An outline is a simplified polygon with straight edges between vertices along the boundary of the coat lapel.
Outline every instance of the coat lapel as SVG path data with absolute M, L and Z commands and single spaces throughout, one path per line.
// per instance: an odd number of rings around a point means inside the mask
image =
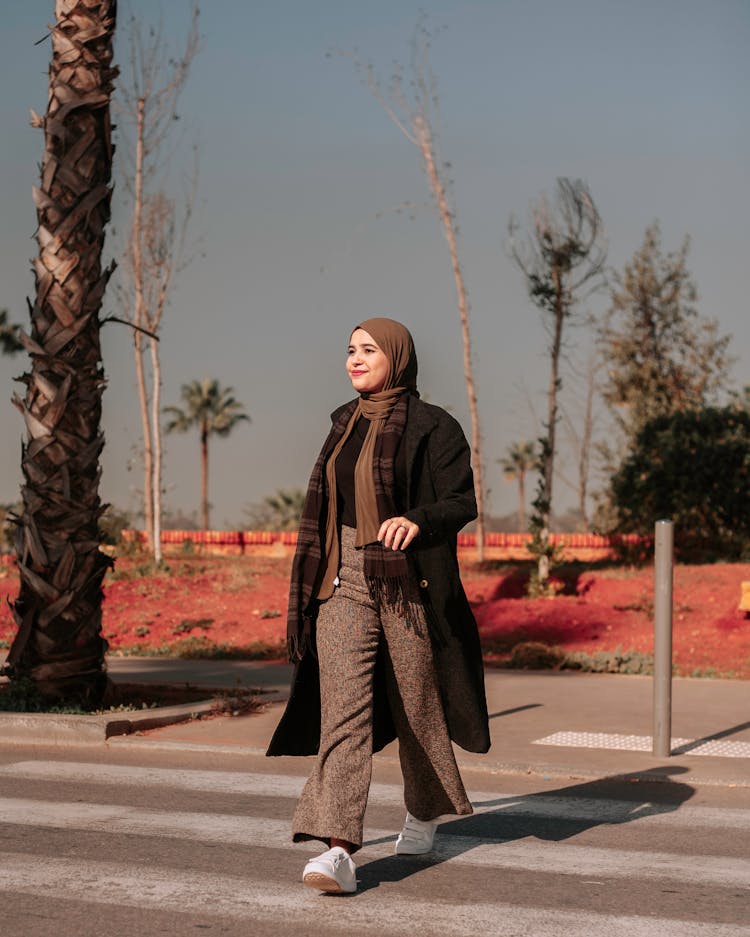
M 422 441 L 431 431 L 437 423 L 437 418 L 433 413 L 431 408 L 427 406 L 418 398 L 411 396 L 408 403 L 408 416 L 404 436 L 406 479 L 406 498 L 408 506 L 413 503 L 413 494 L 412 487 L 414 476 L 414 469 L 418 450 Z

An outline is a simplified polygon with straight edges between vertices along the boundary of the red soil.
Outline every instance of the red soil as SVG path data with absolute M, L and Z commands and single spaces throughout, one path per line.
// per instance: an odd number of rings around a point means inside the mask
M 289 557 L 197 557 L 170 559 L 171 572 L 149 576 L 139 575 L 134 560 L 124 557 L 117 560 L 116 574 L 106 581 L 103 630 L 113 652 L 138 645 L 151 648 L 191 639 L 245 648 L 258 642 L 278 648 L 285 636 L 286 603 L 290 558 Z M 652 608 L 653 576 L 652 569 L 635 570 L 615 567 L 565 574 L 565 591 L 553 599 L 523 599 L 524 573 L 519 567 L 484 573 L 464 563 L 464 584 L 474 608 L 484 645 L 494 651 L 509 652 L 515 643 L 538 640 L 571 651 L 653 650 Z M 738 608 L 741 581 L 750 579 L 750 564 L 718 564 L 693 567 L 676 566 L 674 593 L 674 657 L 678 672 L 687 675 L 708 672 L 750 679 L 750 622 Z M 15 597 L 19 583 L 13 569 L 0 571 L 0 641 L 10 642 L 15 629 L 5 599 Z
M 561 647 L 564 651 L 613 651 L 618 648 L 646 653 L 653 651 L 653 569 L 636 570 L 612 567 L 608 569 L 583 572 L 577 579 L 566 583 L 565 593 L 552 599 L 520 599 L 522 587 L 517 573 L 493 576 L 465 574 L 464 583 L 475 612 L 484 646 L 512 647 L 515 643 L 537 641 Z M 717 564 L 702 566 L 676 566 L 674 575 L 673 656 L 679 673 L 686 675 L 708 671 L 750 679 L 750 621 L 738 609 L 742 580 L 750 580 L 750 564 Z

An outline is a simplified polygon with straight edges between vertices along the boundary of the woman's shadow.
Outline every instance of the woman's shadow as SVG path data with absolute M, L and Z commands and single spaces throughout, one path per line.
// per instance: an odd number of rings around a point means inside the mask
M 518 796 L 504 796 L 472 803 L 482 812 L 440 824 L 436 837 L 436 851 L 420 856 L 392 856 L 374 860 L 358 867 L 359 892 L 365 891 L 386 882 L 400 881 L 423 869 L 436 866 L 485 844 L 501 845 L 528 838 L 556 842 L 569 839 L 597 826 L 623 824 L 634 820 L 678 810 L 696 791 L 689 785 L 672 780 L 673 776 L 685 773 L 688 769 L 677 764 L 652 768 L 648 771 L 601 779 L 547 791 Z M 383 839 L 365 841 L 365 846 L 395 841 L 396 835 Z

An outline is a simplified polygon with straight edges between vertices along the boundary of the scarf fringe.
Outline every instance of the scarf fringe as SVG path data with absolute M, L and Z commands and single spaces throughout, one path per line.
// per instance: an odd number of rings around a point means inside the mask
M 438 646 L 446 646 L 451 636 L 444 630 L 436 627 L 429 609 L 419 596 L 414 595 L 414 584 L 410 577 L 367 576 L 366 580 L 370 597 L 376 604 L 386 604 L 393 608 L 403 620 L 406 627 L 413 630 L 418 637 L 422 637 L 424 633 L 421 623 L 426 623 L 432 641 Z M 297 665 L 308 652 L 317 660 L 317 650 L 314 635 L 314 619 L 305 614 L 303 631 L 290 633 L 287 638 L 287 650 L 289 662 Z
M 423 604 L 419 598 L 413 598 L 413 585 L 409 577 L 396 577 L 366 576 L 366 580 L 370 597 L 373 601 L 379 604 L 386 604 L 393 608 L 404 621 L 407 628 L 414 630 L 415 635 L 423 636 L 422 621 L 426 615 Z
M 312 618 L 305 614 L 304 619 L 304 626 L 301 632 L 289 632 L 287 636 L 287 651 L 289 662 L 294 664 L 298 664 L 308 652 L 317 660 L 317 650 L 314 635 L 314 622 Z
M 305 652 L 304 642 L 300 640 L 300 638 L 296 633 L 287 636 L 287 649 L 288 659 L 290 663 L 295 663 L 300 662 Z

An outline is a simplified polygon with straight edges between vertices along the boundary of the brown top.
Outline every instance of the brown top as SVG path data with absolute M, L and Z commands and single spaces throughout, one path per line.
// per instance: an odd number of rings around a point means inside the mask
M 352 431 L 340 451 L 336 460 L 337 518 L 340 525 L 356 528 L 355 479 L 354 475 L 356 463 L 369 428 L 369 422 L 363 417 L 359 417 L 354 426 Z
M 355 491 L 355 467 L 369 427 L 368 421 L 361 416 L 356 422 L 350 435 L 342 447 L 336 460 L 337 518 L 338 524 L 354 528 L 357 526 Z M 402 511 L 405 501 L 405 477 L 406 473 L 404 447 L 399 443 L 394 466 L 395 482 L 394 498 L 398 511 Z

